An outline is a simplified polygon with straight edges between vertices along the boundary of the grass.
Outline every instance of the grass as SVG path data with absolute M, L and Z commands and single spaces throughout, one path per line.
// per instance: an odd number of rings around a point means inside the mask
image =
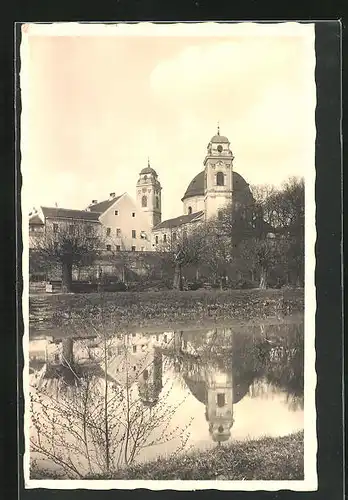
M 283 437 L 275 438 L 267 437 L 256 440 L 242 441 L 216 447 L 206 451 L 196 451 L 175 457 L 162 458 L 143 464 L 133 465 L 106 475 L 89 476 L 84 479 L 105 480 L 109 479 L 138 480 L 304 480 L 303 431 Z M 34 470 L 31 475 L 32 479 L 48 479 L 53 478 L 62 479 L 47 471 Z
M 105 318 L 112 318 L 113 323 L 120 329 L 145 328 L 153 326 L 166 328 L 181 325 L 189 326 L 196 325 L 205 325 L 211 322 L 263 320 L 269 318 L 285 318 L 290 315 L 304 312 L 304 295 L 302 289 L 290 290 L 283 290 L 231 290 L 223 291 L 213 290 L 145 292 L 122 292 L 106 293 L 102 295 L 96 293 L 86 294 L 35 295 L 29 297 L 31 326 L 34 331 L 36 325 L 40 323 L 41 329 L 55 325 L 61 327 L 77 318 L 95 317 L 103 303 Z

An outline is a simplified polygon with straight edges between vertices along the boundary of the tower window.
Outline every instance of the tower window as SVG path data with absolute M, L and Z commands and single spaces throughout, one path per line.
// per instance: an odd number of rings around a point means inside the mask
M 111 232 L 111 228 L 109 226 L 106 230 L 106 236 L 110 236 Z
M 188 208 L 188 214 L 192 214 L 192 208 L 190 205 Z
M 158 244 L 158 235 L 156 235 L 155 238 L 155 243 Z
M 132 217 L 135 217 L 135 212 L 132 212 Z
M 147 181 L 147 175 L 144 175 L 144 181 Z
M 217 148 L 218 152 L 221 153 L 223 149 L 222 145 L 218 145 Z
M 143 195 L 142 198 L 142 207 L 147 207 L 147 196 Z
M 218 428 L 218 432 L 221 433 L 222 433 L 224 429 L 223 430 L 223 426 L 220 425 Z
M 165 233 L 163 236 L 163 242 L 166 242 L 167 240 L 167 236 Z
M 146 368 L 143 373 L 143 376 L 144 380 L 147 380 L 149 376 L 148 370 Z
M 115 210 L 114 213 L 115 215 L 119 215 L 119 214 L 118 210 Z
M 159 199 L 157 195 L 156 198 L 156 208 L 159 208 Z
M 221 393 L 217 394 L 217 405 L 218 407 L 222 407 L 225 406 L 225 395 L 224 393 Z
M 53 223 L 53 233 L 57 233 L 58 231 L 58 224 L 57 223 Z
M 133 229 L 132 232 L 132 238 L 135 239 L 136 237 L 136 230 Z
M 216 184 L 219 186 L 224 186 L 224 176 L 223 172 L 218 172 L 216 176 Z
M 135 353 L 137 351 L 137 347 L 135 344 L 133 347 L 133 352 Z
M 174 243 L 177 239 L 177 235 L 175 231 L 172 235 L 172 240 Z

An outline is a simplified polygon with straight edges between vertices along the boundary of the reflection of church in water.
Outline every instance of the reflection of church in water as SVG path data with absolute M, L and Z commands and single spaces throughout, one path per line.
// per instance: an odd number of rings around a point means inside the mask
M 231 359 L 227 365 L 223 355 L 224 346 L 216 346 L 216 334 L 225 346 L 231 347 L 229 336 L 231 332 L 225 329 L 217 334 L 217 330 L 205 331 L 191 336 L 181 332 L 172 332 L 144 335 L 138 333 L 119 335 L 108 348 L 107 357 L 107 377 L 110 383 L 121 388 L 136 387 L 138 396 L 145 407 L 152 408 L 158 403 L 163 386 L 163 357 L 172 353 L 183 355 L 180 373 L 187 387 L 193 396 L 205 406 L 205 415 L 212 440 L 218 443 L 229 440 L 234 420 L 233 408 L 248 392 L 253 379 L 241 370 L 237 370 Z M 44 377 L 59 376 L 59 372 L 51 369 L 62 364 L 62 358 L 69 358 L 71 366 L 77 364 L 81 367 L 87 367 L 89 362 L 100 359 L 101 351 L 100 343 L 93 343 L 86 348 L 86 344 L 69 340 L 67 349 L 65 341 L 60 344 L 55 343 L 55 348 L 46 350 L 46 364 L 52 368 L 46 371 Z M 98 363 L 98 376 L 103 377 L 102 363 Z
M 137 333 L 118 336 L 109 343 L 106 354 L 102 343 L 95 336 L 88 339 L 42 339 L 37 342 L 31 342 L 30 351 L 30 372 L 35 372 L 34 366 L 38 365 L 39 371 L 37 375 L 35 385 L 43 387 L 53 380 L 60 380 L 64 377 L 64 383 L 73 386 L 78 382 L 77 377 L 85 377 L 88 373 L 103 379 L 105 375 L 104 369 L 106 365 L 107 380 L 115 387 L 124 388 L 137 387 L 139 398 L 144 405 L 151 408 L 157 404 L 162 387 L 162 368 L 163 360 L 162 350 L 170 341 L 171 334 L 165 333 L 150 335 L 144 335 Z M 104 363 L 105 355 L 107 363 Z
M 251 382 L 251 378 L 235 371 L 232 361 L 227 365 L 223 360 L 223 347 L 230 346 L 231 332 L 228 328 L 221 331 L 213 330 L 194 337 L 200 342 L 189 341 L 186 334 L 181 335 L 180 351 L 185 355 L 192 356 L 191 362 L 187 362 L 183 369 L 183 378 L 192 395 L 200 402 L 205 405 L 205 415 L 209 428 L 209 433 L 213 441 L 220 443 L 229 439 L 231 435 L 231 429 L 234 423 L 234 414 L 233 407 L 248 393 Z M 215 342 L 217 334 L 223 345 L 219 346 L 215 351 L 211 342 Z

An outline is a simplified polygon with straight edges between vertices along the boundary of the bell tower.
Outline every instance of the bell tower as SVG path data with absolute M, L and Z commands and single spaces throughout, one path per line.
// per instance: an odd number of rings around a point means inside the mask
M 161 222 L 161 192 L 162 188 L 155 170 L 150 166 L 150 162 L 148 158 L 148 165 L 140 172 L 136 187 L 136 196 L 137 204 L 140 209 L 147 217 L 150 229 Z
M 230 143 L 227 137 L 220 135 L 220 128 L 218 125 L 217 135 L 213 136 L 207 147 L 207 153 L 204 162 L 205 169 L 204 190 L 205 215 L 206 219 L 218 216 L 219 210 L 232 202 L 233 190 L 233 163 L 234 157 L 230 148 Z

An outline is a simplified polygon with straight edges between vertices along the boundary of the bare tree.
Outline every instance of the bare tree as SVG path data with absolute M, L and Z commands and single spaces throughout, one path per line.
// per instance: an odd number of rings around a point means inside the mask
M 101 242 L 97 228 L 84 222 L 75 221 L 71 224 L 64 223 L 59 225 L 53 230 L 47 230 L 45 237 L 36 242 L 35 251 L 47 262 L 58 264 L 61 266 L 62 274 L 62 291 L 71 291 L 73 266 L 77 266 L 90 265 L 97 257 L 100 251 L 101 246 Z
M 244 240 L 239 246 L 240 257 L 244 260 L 246 266 L 254 275 L 258 275 L 260 279 L 259 283 L 259 287 L 264 290 L 267 286 L 267 279 L 269 270 L 284 259 L 284 256 L 288 250 L 288 243 L 286 239 L 280 238 L 264 238 L 260 239 L 256 238 L 251 238 L 253 239 Z
M 85 358 L 77 360 L 72 365 L 73 377 L 69 385 L 56 373 L 52 380 L 43 378 L 31 390 L 31 431 L 30 435 L 31 451 L 58 465 L 68 477 L 83 477 L 100 474 L 110 476 L 116 469 L 132 464 L 141 451 L 151 446 L 162 444 L 175 439 L 179 441 L 178 449 L 187 443 L 189 424 L 172 427 L 172 421 L 184 401 L 179 401 L 174 405 L 167 402 L 171 391 L 171 381 L 163 383 L 166 388 L 155 398 L 150 398 L 148 405 L 138 390 L 137 381 L 149 364 L 139 365 L 135 371 L 130 360 L 131 354 L 127 334 L 118 332 L 115 326 L 117 322 L 104 315 L 103 301 L 90 317 L 75 315 L 72 319 L 82 334 L 86 331 L 95 335 L 93 341 L 86 340 L 84 346 Z M 113 378 L 115 358 L 119 361 L 121 381 Z

